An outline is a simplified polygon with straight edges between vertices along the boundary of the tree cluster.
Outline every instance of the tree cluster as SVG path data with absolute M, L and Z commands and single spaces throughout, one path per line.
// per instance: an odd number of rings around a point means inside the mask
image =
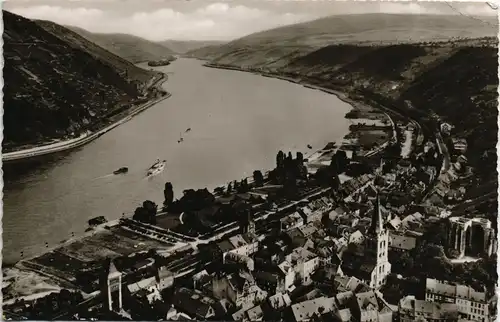
M 167 207 L 171 205 L 174 201 L 174 197 L 173 186 L 171 182 L 167 182 L 165 185 L 164 192 L 164 198 L 165 198 L 164 202 L 164 206 Z
M 318 169 L 315 175 L 316 180 L 322 185 L 329 186 L 336 190 L 340 188 L 340 181 L 338 175 L 343 172 L 347 171 L 350 162 L 345 151 L 341 150 L 337 150 L 337 151 L 332 157 L 331 162 L 329 166 Z
M 253 177 L 255 186 L 260 187 L 264 184 L 264 177 L 261 171 L 259 170 L 255 170 L 253 173 Z
M 308 174 L 306 166 L 304 164 L 304 158 L 302 152 L 297 152 L 295 160 L 290 151 L 287 156 L 283 151 L 279 151 L 276 157 L 276 168 L 269 172 L 269 178 L 273 184 L 283 185 L 283 193 L 287 196 L 293 196 L 298 193 L 297 186 L 297 180 L 307 180 L 307 176 Z
M 152 201 L 148 200 L 146 200 L 141 207 L 136 208 L 135 213 L 134 211 L 133 219 L 144 223 L 152 224 L 156 224 L 157 205 Z
M 305 168 L 303 155 L 301 152 L 297 152 L 296 158 L 294 159 L 290 151 L 287 156 L 283 151 L 279 151 L 276 157 L 276 168 L 270 172 L 270 179 L 276 184 L 284 184 L 288 178 L 299 179 L 306 179 L 307 175 L 307 169 Z
M 178 200 L 172 203 L 169 208 L 170 211 L 181 213 L 184 212 L 198 211 L 205 208 L 209 207 L 213 205 L 215 201 L 215 197 L 207 188 L 194 190 L 195 189 L 188 189 L 183 191 L 183 196 Z
M 51 320 L 59 313 L 66 310 L 70 311 L 72 309 L 79 303 L 83 301 L 83 298 L 81 294 L 77 292 L 72 292 L 66 289 L 62 289 L 59 293 L 52 293 L 35 301 L 32 306 L 25 308 L 26 316 L 31 320 Z M 24 300 L 16 301 L 15 304 L 24 306 Z
M 248 182 L 248 179 L 246 178 L 239 181 L 234 180 L 231 187 L 231 182 L 228 187 L 227 192 L 228 196 L 231 192 L 240 193 L 244 193 L 250 191 L 251 188 Z

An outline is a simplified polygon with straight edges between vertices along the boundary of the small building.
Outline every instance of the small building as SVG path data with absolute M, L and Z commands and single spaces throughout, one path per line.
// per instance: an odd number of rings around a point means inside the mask
M 411 322 L 418 321 L 419 318 L 430 322 L 447 321 L 451 322 L 453 321 L 458 322 L 458 308 L 456 304 L 452 303 L 438 303 L 421 300 L 416 300 L 414 296 L 406 296 L 400 300 L 398 307 L 400 322 Z
M 309 238 L 310 237 L 317 232 L 318 232 L 318 229 L 314 222 L 311 222 L 307 224 L 299 227 L 297 228 L 302 234 L 305 238 Z
M 246 234 L 239 234 L 226 239 L 221 241 L 217 243 L 217 247 L 219 254 L 222 254 L 223 261 L 225 257 L 229 252 L 245 256 L 249 256 L 253 254 L 258 251 L 259 241 L 255 240 Z
M 171 321 L 187 320 L 191 320 L 191 316 L 190 318 L 187 314 L 180 312 L 179 312 L 172 306 L 168 311 L 166 315 L 166 320 Z
M 164 267 L 160 267 L 157 271 L 155 277 L 158 288 L 161 291 L 165 289 L 169 288 L 173 285 L 174 281 L 174 274 L 170 271 Z
M 278 265 L 278 272 L 283 280 L 284 290 L 285 291 L 292 291 L 294 287 L 294 283 L 296 278 L 296 273 L 291 263 L 286 260 L 285 260 Z
M 353 243 L 356 244 L 360 244 L 364 242 L 364 237 L 362 233 L 358 230 L 349 235 L 349 244 Z
M 304 220 L 301 215 L 297 212 L 295 212 L 291 214 L 280 219 L 280 227 L 282 232 L 285 232 L 294 228 L 300 227 L 300 226 L 304 225 Z
M 356 320 L 362 322 L 378 321 L 381 322 L 392 322 L 393 316 L 393 312 L 388 303 L 384 301 L 384 300 L 380 293 L 371 290 L 369 291 L 355 294 L 355 304 L 352 313 Z
M 247 256 L 238 254 L 236 253 L 230 252 L 229 251 L 224 258 L 224 263 L 235 264 L 242 265 L 246 270 L 250 271 L 254 271 L 255 265 L 253 259 Z
M 467 141 L 463 138 L 452 138 L 453 148 L 456 152 L 461 154 L 465 154 L 467 150 Z
M 238 234 L 240 235 L 236 235 L 229 238 L 229 241 L 233 246 L 234 247 L 230 252 L 246 256 L 249 256 L 257 252 L 258 248 L 258 241 L 254 240 L 247 235 L 245 234 Z
M 389 248 L 392 250 L 398 251 L 400 252 L 409 251 L 417 247 L 417 237 L 413 235 L 402 232 L 390 231 L 389 236 Z
M 183 287 L 176 290 L 173 297 L 173 303 L 176 308 L 188 314 L 188 315 L 197 319 L 206 320 L 215 317 L 215 310 L 214 308 L 217 302 L 212 298 L 205 295 L 201 292 L 197 290 L 193 290 Z
M 399 230 L 401 226 L 402 223 L 400 217 L 398 216 L 394 216 L 387 224 L 388 229 L 393 230 Z
M 256 306 L 248 310 L 246 313 L 248 317 L 249 321 L 262 321 L 263 319 L 263 312 L 261 306 L 259 305 L 260 306 Z
M 277 272 L 272 272 L 261 270 L 259 270 L 254 273 L 255 279 L 260 288 L 261 288 L 270 294 L 274 294 L 286 291 L 284 284 L 285 281 L 282 275 Z
M 212 288 L 214 296 L 219 299 L 226 299 L 238 308 L 249 308 L 253 306 L 255 302 L 261 301 L 267 297 L 267 292 L 266 292 L 258 287 L 253 277 L 250 273 L 241 270 L 239 273 L 235 273 L 225 276 L 215 277 L 213 280 Z
M 332 210 L 333 204 L 332 200 L 326 197 L 324 197 L 311 201 L 307 206 L 300 208 L 300 212 L 302 215 L 306 223 L 310 223 L 312 222 L 321 220 L 323 215 L 327 213 Z
M 371 289 L 370 288 L 370 287 L 358 278 L 351 276 L 335 276 L 334 281 L 334 283 L 336 291 L 340 293 L 350 292 L 354 293 L 350 295 L 352 295 L 357 292 L 365 292 Z M 346 296 L 349 294 L 343 294 Z
M 268 300 L 269 304 L 273 309 L 278 310 L 288 307 L 291 305 L 292 301 L 287 293 L 277 293 L 274 295 L 269 297 Z
M 305 301 L 292 305 L 291 308 L 294 319 L 297 322 L 310 321 L 315 315 L 320 314 L 328 313 L 336 310 L 335 297 L 329 298 L 323 296 L 315 299 Z
M 301 284 L 308 284 L 312 282 L 311 277 L 314 272 L 319 268 L 320 264 L 320 259 L 317 255 L 302 247 L 294 249 L 287 257 L 287 261 L 291 264 L 296 274 L 296 280 L 300 281 Z
M 446 135 L 448 135 L 450 134 L 452 129 L 453 129 L 453 126 L 451 124 L 447 123 L 442 123 L 440 126 L 441 132 Z
M 234 321 L 241 321 L 245 322 L 258 321 L 262 321 L 264 315 L 262 310 L 260 306 L 256 306 L 254 307 L 249 309 L 245 308 L 243 308 L 232 314 L 232 317 Z
M 155 277 L 150 277 L 152 278 L 145 279 L 135 283 L 129 284 L 127 287 L 131 295 L 141 298 L 146 299 L 150 304 L 156 301 L 160 301 L 162 299 L 158 285 Z

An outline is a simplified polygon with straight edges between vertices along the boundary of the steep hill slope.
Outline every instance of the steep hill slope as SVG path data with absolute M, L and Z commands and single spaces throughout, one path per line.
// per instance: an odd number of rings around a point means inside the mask
M 107 116 L 118 109 L 128 108 L 131 103 L 146 99 L 146 95 L 155 95 L 154 90 L 147 90 L 151 82 L 158 79 L 160 74 L 138 68 L 129 62 L 106 51 L 63 27 L 50 23 L 32 21 L 3 10 L 4 28 L 4 55 L 5 61 L 4 72 L 4 139 L 3 143 L 4 153 L 24 145 L 33 145 L 47 142 L 53 139 L 64 139 L 78 134 L 106 120 Z
M 190 51 L 196 50 L 204 47 L 211 46 L 218 46 L 223 44 L 225 42 L 219 41 L 191 41 L 171 40 L 165 40 L 158 43 L 168 48 L 174 52 L 180 54 L 184 54 Z
M 176 53 L 169 48 L 159 43 L 153 42 L 136 36 L 125 34 L 104 34 L 92 33 L 86 30 L 71 26 L 66 27 L 70 29 L 107 50 L 134 63 L 157 60 L 168 58 Z
M 61 41 L 66 42 L 73 47 L 78 48 L 86 52 L 95 58 L 110 65 L 124 76 L 129 77 L 132 79 L 142 81 L 144 82 L 150 80 L 152 73 L 136 66 L 128 60 L 117 54 L 107 50 L 107 49 L 75 32 L 65 27 L 50 21 L 35 20 L 34 22 L 48 32 L 60 39 Z
M 273 67 L 277 68 L 283 67 L 281 59 L 290 60 L 332 44 L 366 44 L 381 45 L 430 41 L 448 40 L 456 38 L 474 38 L 488 36 L 496 37 L 496 30 L 490 24 L 496 24 L 495 18 L 487 19 L 486 23 L 467 17 L 458 15 L 450 16 L 426 15 L 365 14 L 361 15 L 351 15 L 333 16 L 312 21 L 278 28 L 249 35 L 218 47 L 203 48 L 189 52 L 190 55 L 200 58 L 213 60 L 221 64 L 231 64 Z
M 279 72 L 292 77 L 299 78 L 306 82 L 340 90 L 347 93 L 379 102 L 384 105 L 404 109 L 409 105 L 418 110 L 437 115 L 444 122 L 448 122 L 454 125 L 453 135 L 467 139 L 469 147 L 467 154 L 470 163 L 479 170 L 478 175 L 487 177 L 496 170 L 497 117 L 498 58 L 497 53 L 497 40 L 485 39 L 479 45 L 477 41 L 461 42 L 449 42 L 434 44 L 412 44 L 379 46 L 332 45 L 289 62 Z

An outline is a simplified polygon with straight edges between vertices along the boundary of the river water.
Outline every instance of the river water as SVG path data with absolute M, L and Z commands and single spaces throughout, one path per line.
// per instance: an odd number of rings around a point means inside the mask
M 169 66 L 156 68 L 169 74 L 169 80 L 163 87 L 173 95 L 94 141 L 30 172 L 5 181 L 3 225 L 3 262 L 10 263 L 19 260 L 22 250 L 26 258 L 44 250 L 46 241 L 51 248 L 64 240 L 83 233 L 90 218 L 102 215 L 109 220 L 117 219 L 124 213 L 130 213 L 145 200 L 149 199 L 161 204 L 163 200 L 163 188 L 166 181 L 172 182 L 177 197 L 187 188 L 213 188 L 229 181 L 251 175 L 254 169 L 269 169 L 274 166 L 276 153 L 280 150 L 309 152 L 306 145 L 310 144 L 317 150 L 330 141 L 339 141 L 348 131 L 349 123 L 343 117 L 351 107 L 333 95 L 284 81 L 241 72 L 203 67 L 201 61 L 190 59 L 179 59 Z M 146 169 L 158 158 L 167 160 L 166 171 L 152 178 L 145 178 Z M 112 176 L 112 172 L 123 165 L 129 167 L 129 174 Z M 182 134 L 185 142 L 177 143 Z M 192 131 L 184 133 L 190 127 Z

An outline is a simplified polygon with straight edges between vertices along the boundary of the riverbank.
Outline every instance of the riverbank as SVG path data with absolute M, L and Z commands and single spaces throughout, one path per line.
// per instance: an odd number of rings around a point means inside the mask
M 64 151 L 82 146 L 94 140 L 136 116 L 150 107 L 172 96 L 167 92 L 166 94 L 160 97 L 156 97 L 149 101 L 136 107 L 123 112 L 123 114 L 116 116 L 117 120 L 98 131 L 83 133 L 80 137 L 68 140 L 60 141 L 51 144 L 47 144 L 26 149 L 3 153 L 2 154 L 2 160 L 4 163 L 9 162 L 13 162 L 26 159 L 45 155 Z M 158 90 L 162 90 L 161 86 L 168 80 L 168 75 L 163 73 L 162 73 L 160 78 L 156 80 L 148 87 L 148 89 L 155 88 Z

